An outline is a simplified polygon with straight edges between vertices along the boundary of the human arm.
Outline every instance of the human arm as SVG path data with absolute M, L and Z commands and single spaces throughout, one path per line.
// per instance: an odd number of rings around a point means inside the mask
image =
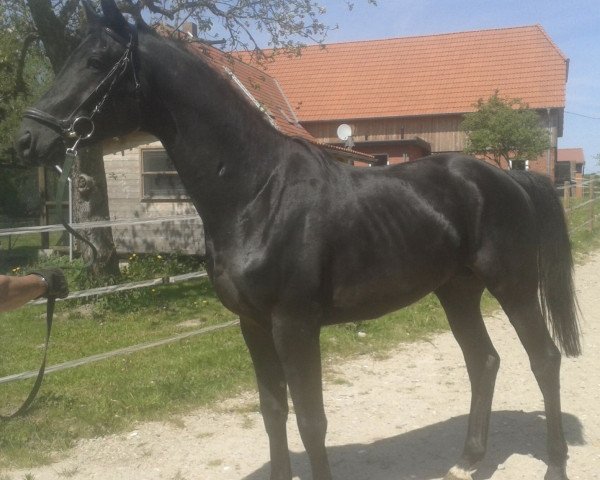
M 0 312 L 10 311 L 19 307 L 31 300 L 39 297 L 43 295 L 47 292 L 48 286 L 45 280 L 41 276 L 34 274 L 23 276 L 8 276 L 0 275 Z
M 63 298 L 67 297 L 69 292 L 67 282 L 63 272 L 57 268 L 44 268 L 24 276 L 8 276 L 0 275 L 0 312 L 12 310 L 21 306 L 30 300 L 36 299 L 41 296 Z

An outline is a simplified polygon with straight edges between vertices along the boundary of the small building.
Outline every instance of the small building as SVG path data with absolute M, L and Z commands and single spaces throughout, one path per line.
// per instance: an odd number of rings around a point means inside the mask
M 583 196 L 583 179 L 585 164 L 585 158 L 583 148 L 560 148 L 557 152 L 556 179 L 556 184 L 569 189 L 571 195 L 580 198 Z
M 560 184 L 566 181 L 574 181 L 577 175 L 584 175 L 585 159 L 583 148 L 559 148 L 557 152 L 556 181 Z

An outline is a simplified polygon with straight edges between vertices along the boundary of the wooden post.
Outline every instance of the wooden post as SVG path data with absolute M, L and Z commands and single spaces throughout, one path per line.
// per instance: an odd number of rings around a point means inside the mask
M 569 180 L 564 182 L 563 197 L 563 206 L 568 217 L 568 210 L 570 206 L 570 184 Z
M 584 194 L 583 195 L 584 189 L 584 178 L 582 174 L 580 173 L 576 173 L 575 176 L 575 192 L 574 197 L 577 198 L 583 198 Z
M 45 167 L 41 166 L 42 167 L 38 167 L 38 186 L 42 204 L 41 206 L 40 219 L 40 225 L 47 225 L 49 220 L 47 200 L 48 200 L 47 190 L 46 175 Z M 48 231 L 41 234 L 41 249 L 48 249 L 50 244 Z
M 591 200 L 590 207 L 590 230 L 593 234 L 594 228 L 594 222 L 595 210 L 594 206 L 595 192 L 595 175 L 590 176 L 590 202 Z

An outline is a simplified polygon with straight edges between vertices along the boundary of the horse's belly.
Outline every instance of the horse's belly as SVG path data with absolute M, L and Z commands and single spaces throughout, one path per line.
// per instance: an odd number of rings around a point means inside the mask
M 361 267 L 352 268 L 352 262 L 338 264 L 338 268 L 332 279 L 331 318 L 334 323 L 375 318 L 407 306 L 417 301 L 442 285 L 454 274 L 458 265 L 458 257 L 449 250 L 446 255 L 435 258 L 427 257 L 420 261 L 395 258 L 391 255 L 384 261 L 374 261 L 368 264 L 363 263 Z
M 401 281 L 383 284 L 379 282 L 349 286 L 341 286 L 335 289 L 332 300 L 331 323 L 339 323 L 377 318 L 385 314 L 407 306 L 417 301 L 438 287 L 440 283 L 431 279 L 430 281 L 414 283 L 408 285 Z

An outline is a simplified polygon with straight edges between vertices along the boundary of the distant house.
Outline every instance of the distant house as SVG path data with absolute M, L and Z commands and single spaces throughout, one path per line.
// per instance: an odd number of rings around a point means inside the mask
M 556 184 L 562 186 L 568 183 L 570 195 L 580 198 L 583 196 L 584 189 L 583 186 L 583 177 L 585 165 L 585 158 L 583 148 L 559 148 L 557 154 L 556 177 Z
M 336 131 L 340 124 L 351 125 L 355 150 L 376 155 L 390 163 L 406 161 L 431 152 L 459 152 L 463 150 L 465 138 L 459 127 L 465 113 L 472 112 L 478 99 L 487 99 L 497 90 L 502 98 L 520 98 L 539 113 L 541 125 L 548 128 L 552 148 L 527 167 L 554 176 L 557 138 L 562 136 L 566 85 L 569 61 L 539 25 L 402 38 L 329 44 L 324 48 L 315 45 L 304 49 L 299 57 L 279 56 L 265 68 L 282 86 L 302 126 L 321 142 L 340 144 Z
M 585 162 L 584 152 L 582 148 L 560 148 L 557 152 L 557 158 L 556 177 L 557 183 L 563 183 L 566 181 L 574 181 L 577 174 L 582 175 L 584 174 Z

